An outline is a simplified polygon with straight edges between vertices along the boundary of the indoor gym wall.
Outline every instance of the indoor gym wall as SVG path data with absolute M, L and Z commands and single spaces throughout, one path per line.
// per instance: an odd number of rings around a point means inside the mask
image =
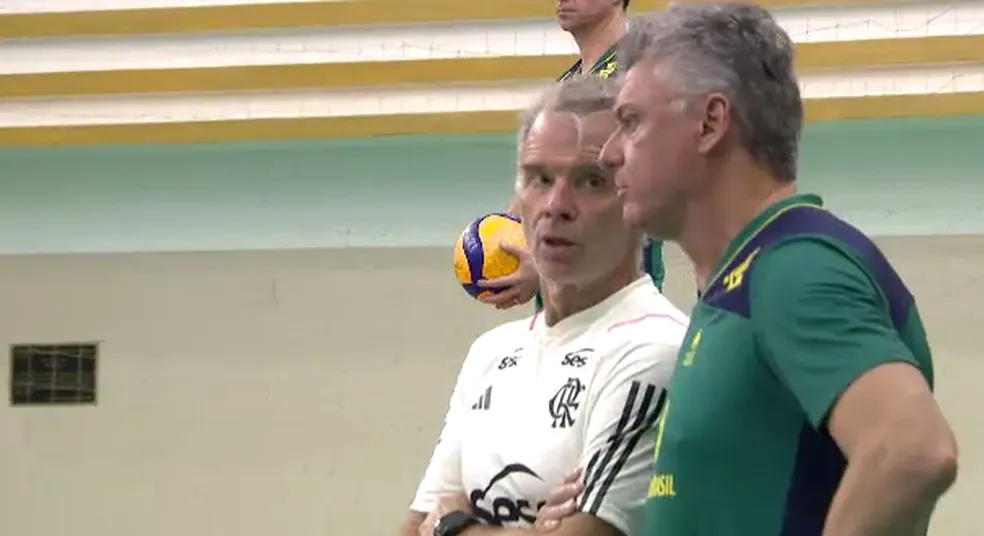
M 514 136 L 500 135 L 390 137 L 377 139 L 183 145 L 118 146 L 0 149 L 0 253 L 225 250 L 363 246 L 448 246 L 464 226 L 480 212 L 505 208 L 513 184 Z M 952 234 L 984 232 L 984 184 L 979 180 L 984 164 L 984 116 L 817 122 L 807 127 L 802 154 L 801 187 L 822 194 L 837 212 L 875 234 Z
M 417 138 L 310 144 L 18 150 L 2 153 L 3 248 L 7 251 L 108 251 L 270 248 L 268 252 L 20 255 L 0 256 L 0 343 L 101 340 L 98 407 L 9 409 L 0 410 L 0 533 L 39 536 L 70 532 L 84 536 L 208 534 L 256 535 L 391 534 L 399 522 L 433 443 L 459 362 L 476 333 L 527 310 L 500 314 L 470 300 L 453 282 L 449 247 L 461 224 L 483 210 L 500 208 L 509 196 L 511 137 L 463 139 Z M 803 157 L 805 186 L 826 195 L 832 206 L 878 231 L 931 233 L 980 228 L 981 119 L 969 118 L 838 123 L 812 125 Z M 937 357 L 939 397 L 960 438 L 963 455 L 959 485 L 941 504 L 933 535 L 974 536 L 984 525 L 972 513 L 984 479 L 984 436 L 980 435 L 977 380 L 984 372 L 977 332 L 984 321 L 978 298 L 984 241 L 980 236 L 895 236 L 879 240 L 918 297 Z M 692 274 L 676 248 L 668 248 L 668 295 L 686 308 L 693 298 Z M 388 247 L 285 250 L 350 244 Z

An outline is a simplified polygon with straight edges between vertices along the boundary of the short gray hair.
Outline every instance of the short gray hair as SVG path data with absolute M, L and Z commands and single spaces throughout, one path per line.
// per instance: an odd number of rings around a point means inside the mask
M 794 46 L 790 37 L 764 8 L 748 3 L 675 4 L 663 11 L 649 14 L 633 25 L 619 52 L 620 63 L 625 70 L 642 59 L 667 64 L 667 76 L 687 97 L 717 92 L 726 95 L 730 101 L 732 120 L 741 144 L 759 164 L 768 169 L 779 181 L 796 180 L 799 142 L 804 120 L 804 110 L 794 66 Z
M 567 112 L 579 116 L 613 109 L 617 92 L 617 87 L 612 79 L 603 79 L 588 75 L 581 75 L 556 83 L 551 86 L 528 108 L 522 112 L 521 117 L 519 135 L 519 145 L 524 142 L 537 118 L 544 112 Z

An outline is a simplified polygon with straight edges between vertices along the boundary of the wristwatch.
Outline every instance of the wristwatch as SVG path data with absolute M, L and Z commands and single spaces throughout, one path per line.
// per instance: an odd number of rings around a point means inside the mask
M 466 529 L 480 522 L 475 516 L 470 513 L 458 510 L 460 511 L 453 511 L 441 517 L 434 526 L 433 536 L 458 536 Z

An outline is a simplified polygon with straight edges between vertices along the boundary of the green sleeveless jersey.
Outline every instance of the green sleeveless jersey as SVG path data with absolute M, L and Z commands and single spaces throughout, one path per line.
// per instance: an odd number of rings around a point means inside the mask
M 761 213 L 735 238 L 691 315 L 690 327 L 679 354 L 667 405 L 658 427 L 654 471 L 647 502 L 644 535 L 783 536 L 821 536 L 831 501 L 845 471 L 846 459 L 826 430 L 827 416 L 840 395 L 862 373 L 887 362 L 907 362 L 918 368 L 933 387 L 933 366 L 930 350 L 913 296 L 875 244 L 861 232 L 823 209 L 818 196 L 802 195 L 779 202 Z

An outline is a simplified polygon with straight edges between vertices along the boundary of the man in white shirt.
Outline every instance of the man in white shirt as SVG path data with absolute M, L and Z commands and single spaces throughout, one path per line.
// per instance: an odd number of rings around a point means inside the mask
M 641 234 L 625 227 L 612 171 L 599 165 L 597 155 L 616 128 L 609 81 L 580 77 L 557 84 L 525 116 L 519 142 L 520 177 L 516 186 L 518 206 L 527 240 L 541 280 L 544 308 L 532 317 L 502 325 L 480 336 L 471 346 L 454 388 L 442 433 L 403 526 L 402 536 L 509 536 L 529 533 L 548 492 L 576 468 L 583 468 L 579 513 L 561 522 L 557 536 L 631 536 L 638 526 L 650 478 L 656 427 L 688 318 L 661 295 L 639 264 Z

